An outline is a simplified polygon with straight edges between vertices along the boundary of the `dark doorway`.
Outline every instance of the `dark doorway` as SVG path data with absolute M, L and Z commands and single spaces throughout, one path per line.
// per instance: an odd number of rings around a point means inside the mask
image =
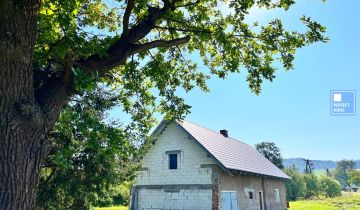
M 263 203 L 262 198 L 263 200 L 262 196 L 262 192 L 259 192 L 259 198 L 260 206 L 260 210 L 263 210 Z

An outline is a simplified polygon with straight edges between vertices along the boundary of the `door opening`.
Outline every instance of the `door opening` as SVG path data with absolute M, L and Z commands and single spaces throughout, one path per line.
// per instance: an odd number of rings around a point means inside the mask
M 221 209 L 224 210 L 237 210 L 237 193 L 232 191 L 231 192 L 227 191 L 229 192 L 222 192 L 221 195 Z
M 260 210 L 263 210 L 263 203 L 262 198 L 263 200 L 262 196 L 262 192 L 259 192 L 259 200 L 260 204 L 259 202 L 260 208 Z

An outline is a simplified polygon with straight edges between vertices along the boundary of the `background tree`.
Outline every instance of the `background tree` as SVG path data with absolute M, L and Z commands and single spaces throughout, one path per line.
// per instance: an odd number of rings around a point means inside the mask
M 285 168 L 284 167 L 282 161 L 282 157 L 279 149 L 274 142 L 262 142 L 255 145 L 256 150 L 259 152 L 276 166 L 281 169 Z
M 285 167 L 284 171 L 291 179 L 285 181 L 286 191 L 286 197 L 288 201 L 293 201 L 304 197 L 305 195 L 306 188 L 303 175 L 293 166 L 294 167 L 286 168 Z
M 266 0 L 258 1 L 252 0 L 226 1 L 204 0 L 156 0 L 152 1 L 138 0 L 117 1 L 83 0 L 64 1 L 50 0 L 31 0 L 27 1 L 9 0 L 2 0 L 0 4 L 0 167 L 0 209 L 34 209 L 39 178 L 41 168 L 55 143 L 50 134 L 59 118 L 60 114 L 69 101 L 75 99 L 82 90 L 100 82 L 105 85 L 104 90 L 110 90 L 115 87 L 121 91 L 121 102 L 119 106 L 126 112 L 130 112 L 134 108 L 139 111 L 129 118 L 135 123 L 152 113 L 152 108 L 170 118 L 182 118 L 189 110 L 190 106 L 181 98 L 176 95 L 176 90 L 182 89 L 187 92 L 196 87 L 206 91 L 206 80 L 211 73 L 225 79 L 230 72 L 239 72 L 241 66 L 247 69 L 247 79 L 250 89 L 257 94 L 261 91 L 262 80 L 274 80 L 275 74 L 274 61 L 279 61 L 285 69 L 293 68 L 294 55 L 297 49 L 312 43 L 327 40 L 324 36 L 325 27 L 305 16 L 300 18 L 307 30 L 299 32 L 292 29 L 286 30 L 279 19 L 275 19 L 263 26 L 244 22 L 245 17 L 251 7 L 282 8 L 286 10 L 295 2 L 291 0 L 278 1 Z M 208 73 L 199 71 L 189 55 L 199 55 L 210 71 Z
M 360 171 L 358 170 L 352 170 L 351 172 L 350 170 L 349 177 L 349 182 L 351 185 L 355 185 L 359 187 L 360 189 Z
M 323 194 L 327 197 L 332 197 L 341 196 L 341 186 L 339 182 L 335 179 L 330 177 L 329 177 L 324 176 L 320 177 L 319 183 L 320 187 L 319 187 L 322 194 Z
M 342 188 L 346 188 L 350 187 L 349 177 L 349 173 L 356 168 L 356 166 L 355 161 L 351 160 L 342 160 L 337 163 L 337 166 L 334 173 L 335 178 L 339 181 L 342 187 Z

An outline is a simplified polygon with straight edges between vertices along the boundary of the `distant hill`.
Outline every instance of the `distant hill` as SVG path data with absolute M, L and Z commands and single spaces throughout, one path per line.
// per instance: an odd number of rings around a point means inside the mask
M 288 159 L 283 159 L 283 165 L 286 167 L 290 167 L 293 165 L 300 171 L 304 171 L 305 169 L 305 163 L 303 158 L 290 158 Z M 337 161 L 325 160 L 312 160 L 314 164 L 314 170 L 324 169 L 328 168 L 329 169 L 335 169 L 337 164 Z M 360 169 L 360 160 L 355 160 L 357 169 Z

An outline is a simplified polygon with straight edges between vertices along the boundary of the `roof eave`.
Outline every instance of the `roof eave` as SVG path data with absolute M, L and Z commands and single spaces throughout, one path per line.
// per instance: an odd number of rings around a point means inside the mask
M 241 170 L 237 169 L 234 169 L 228 168 L 229 171 L 233 171 L 233 174 L 238 173 L 245 175 L 250 175 L 257 176 L 265 178 L 268 178 L 290 180 L 291 178 L 287 176 L 287 177 L 274 176 L 272 175 L 262 174 L 246 171 Z

